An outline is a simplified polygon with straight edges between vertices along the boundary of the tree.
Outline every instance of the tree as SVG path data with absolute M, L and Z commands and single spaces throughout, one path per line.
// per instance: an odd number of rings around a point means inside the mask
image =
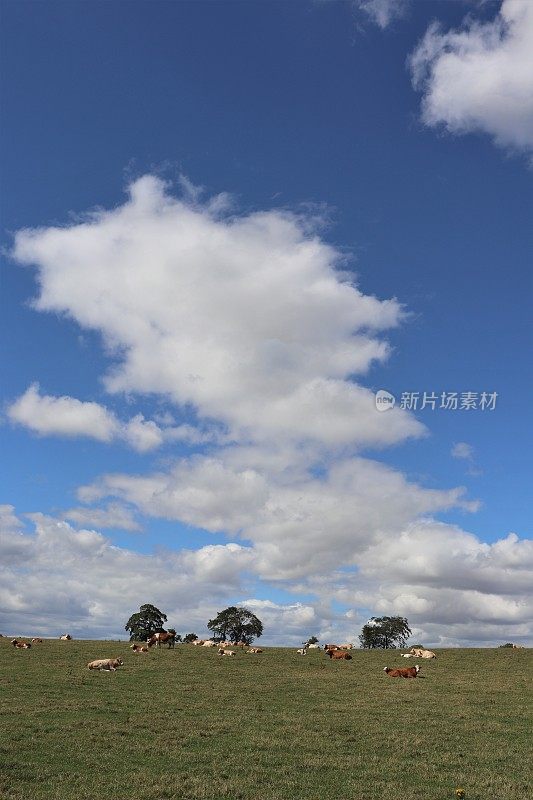
M 318 644 L 319 640 L 317 637 L 313 636 L 309 638 L 305 644 L 307 645 L 314 644 Z
M 512 648 L 515 646 L 511 643 L 506 643 L 499 646 L 501 648 Z
M 220 640 L 228 640 L 235 643 L 241 641 L 247 644 L 251 644 L 254 638 L 262 636 L 263 626 L 260 620 L 251 612 L 248 609 L 240 607 L 229 607 L 219 613 L 216 618 L 208 622 L 207 626 L 213 633 L 214 638 Z
M 125 629 L 130 632 L 130 641 L 136 640 L 139 641 L 146 641 L 155 633 L 164 631 L 163 625 L 167 620 L 167 616 L 154 606 L 150 604 L 145 604 L 140 607 L 139 612 L 132 614 L 125 626 Z
M 183 639 L 183 640 L 185 644 L 188 644 L 198 639 L 198 636 L 194 633 L 187 633 Z
M 393 649 L 397 647 L 404 647 L 408 638 L 411 634 L 407 619 L 402 617 L 391 617 L 385 616 L 380 618 L 373 617 L 364 625 L 359 639 L 362 647 L 368 649 L 372 648 Z

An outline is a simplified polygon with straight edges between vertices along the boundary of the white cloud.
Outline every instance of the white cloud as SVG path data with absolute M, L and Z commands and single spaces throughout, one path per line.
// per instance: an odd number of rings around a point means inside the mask
M 39 384 L 34 383 L 8 408 L 7 413 L 10 420 L 25 426 L 41 435 L 59 435 L 73 437 L 85 436 L 104 442 L 110 442 L 116 435 L 118 426 L 115 416 L 95 402 L 83 402 L 71 397 L 55 397 L 39 394 Z
M 394 20 L 404 16 L 409 5 L 409 0 L 354 0 L 355 7 L 365 12 L 376 25 L 383 29 L 389 26 Z
M 250 561 L 250 550 L 235 544 L 210 546 L 196 551 L 168 552 L 145 555 L 115 546 L 98 532 L 87 530 L 77 531 L 65 522 L 37 514 L 30 516 L 35 525 L 35 535 L 0 529 L 0 604 L 2 633 L 58 636 L 66 630 L 77 636 L 125 637 L 124 624 L 143 602 L 152 602 L 169 615 L 169 624 L 174 623 L 178 629 L 205 622 L 227 596 L 243 589 L 242 572 Z M 25 569 L 22 581 L 20 569 Z
M 161 430 L 155 422 L 149 420 L 145 420 L 142 414 L 138 414 L 123 426 L 122 434 L 128 443 L 136 450 L 140 452 L 146 452 L 159 447 L 163 442 L 163 434 Z
M 448 131 L 458 134 L 481 131 L 491 135 L 498 145 L 528 151 L 533 149 L 533 4 L 528 0 L 504 0 L 499 12 L 492 22 L 480 23 L 468 16 L 461 29 L 444 32 L 437 22 L 432 24 L 410 58 L 414 87 L 424 92 L 422 103 L 422 119 L 427 126 L 444 125 Z
M 429 490 L 407 482 L 399 472 L 367 459 L 348 459 L 336 462 L 324 476 L 317 477 L 304 469 L 280 470 L 277 462 L 272 470 L 265 463 L 251 467 L 253 452 L 233 448 L 221 453 L 217 458 L 196 456 L 179 462 L 171 472 L 139 476 L 116 474 L 104 476 L 93 484 L 79 490 L 80 499 L 87 503 L 106 497 L 114 497 L 137 506 L 143 513 L 155 517 L 180 520 L 211 531 L 224 531 L 254 542 L 257 555 L 257 572 L 267 580 L 284 580 L 332 569 L 342 564 L 355 564 L 360 554 L 380 534 L 397 535 L 413 518 L 458 506 L 470 510 L 476 507 L 463 499 L 464 489 L 445 491 Z
M 126 423 L 120 422 L 114 414 L 98 403 L 81 401 L 69 396 L 58 397 L 40 394 L 39 385 L 35 382 L 16 400 L 7 409 L 8 418 L 13 422 L 24 426 L 42 436 L 84 437 L 107 443 L 117 440 L 123 440 L 139 452 L 146 452 L 160 446 L 163 441 L 163 433 L 154 421 L 146 421 L 140 413 Z
M 0 530 L 5 531 L 17 531 L 23 527 L 21 522 L 15 514 L 15 510 L 14 506 L 7 504 L 0 504 Z
M 457 459 L 472 460 L 474 453 L 473 447 L 469 444 L 464 442 L 459 442 L 453 444 L 451 452 L 452 457 Z
M 78 507 L 62 512 L 62 516 L 67 520 L 73 522 L 78 526 L 89 527 L 101 529 L 112 528 L 130 531 L 137 531 L 141 530 L 141 526 L 136 520 L 131 510 L 124 506 L 117 503 L 111 503 L 105 508 L 98 508 Z
M 411 414 L 396 408 L 383 415 L 376 411 L 373 394 L 355 380 L 390 353 L 382 332 L 399 324 L 405 315 L 398 302 L 363 295 L 339 268 L 347 266 L 341 254 L 312 231 L 310 219 L 276 211 L 230 215 L 227 195 L 200 205 L 200 193 L 188 187 L 186 200 L 172 199 L 162 181 L 147 175 L 130 186 L 129 201 L 112 211 L 98 211 L 70 227 L 18 232 L 14 258 L 38 267 L 40 291 L 35 308 L 63 314 L 100 333 L 115 364 L 105 378 L 109 392 L 152 395 L 164 405 L 154 422 L 139 415 L 125 422 L 99 404 L 41 395 L 34 385 L 8 409 L 9 417 L 42 434 L 94 435 L 102 441 L 126 441 L 143 452 L 171 440 L 207 449 L 147 474 L 104 474 L 79 490 L 79 499 L 89 505 L 110 498 L 109 506 L 70 509 L 64 516 L 85 527 L 116 526 L 134 530 L 133 510 L 152 518 L 176 520 L 239 540 L 228 544 L 147 556 L 116 547 L 95 530 L 76 531 L 67 522 L 36 516 L 37 536 L 20 533 L 10 507 L 5 510 L 4 571 L 0 594 L 12 620 L 64 629 L 70 619 L 79 631 L 109 637 L 140 603 L 151 601 L 172 614 L 176 627 L 197 629 L 226 604 L 260 591 L 261 582 L 318 597 L 317 602 L 277 604 L 252 598 L 275 627 L 285 627 L 291 643 L 311 634 L 353 640 L 368 609 L 407 613 L 430 641 L 464 641 L 478 630 L 499 637 L 507 625 L 518 636 L 525 636 L 527 544 L 511 536 L 492 546 L 465 532 L 433 521 L 432 516 L 450 508 L 477 510 L 461 488 L 430 490 L 408 481 L 402 473 L 359 455 L 360 449 L 384 447 L 427 432 Z M 21 563 L 27 570 L 24 583 L 17 579 Z M 332 610 L 332 598 L 345 606 Z
M 447 646 L 514 641 L 531 642 L 531 627 L 533 571 L 533 543 L 512 534 L 490 546 L 454 527 L 432 522 L 412 524 L 396 537 L 376 537 L 360 556 L 357 571 L 324 571 L 300 584 L 288 582 L 285 588 L 316 595 L 314 601 L 278 603 L 246 593 L 246 584 L 260 567 L 257 547 L 234 544 L 204 546 L 198 550 L 168 551 L 145 555 L 116 546 L 95 530 L 76 530 L 66 522 L 37 514 L 31 515 L 36 534 L 23 533 L 10 508 L 3 516 L 8 524 L 0 527 L 0 628 L 5 635 L 58 635 L 66 630 L 78 637 L 124 638 L 123 624 L 143 602 L 152 602 L 169 615 L 169 623 L 184 633 L 190 630 L 206 635 L 206 622 L 228 604 L 244 605 L 258 615 L 265 625 L 264 644 L 298 644 L 313 633 L 321 639 L 356 641 L 366 617 L 362 609 L 371 607 L 375 613 L 407 615 L 415 637 L 429 644 Z M 333 611 L 332 600 L 345 607 Z M 254 589 L 264 590 L 254 582 Z
M 404 315 L 399 303 L 362 294 L 340 269 L 346 258 L 309 230 L 310 219 L 277 210 L 240 216 L 222 216 L 216 204 L 173 199 L 160 179 L 147 175 L 129 186 L 130 201 L 112 211 L 97 211 L 84 222 L 69 227 L 19 231 L 13 253 L 18 262 L 35 264 L 39 271 L 40 294 L 34 305 L 40 310 L 67 314 L 84 327 L 99 331 L 115 356 L 115 365 L 104 380 L 109 391 L 158 394 L 180 406 L 191 405 L 201 418 L 227 427 L 229 436 L 239 440 L 308 439 L 327 446 L 385 446 L 425 432 L 421 423 L 400 408 L 383 415 L 376 414 L 372 392 L 353 382 L 354 374 L 364 374 L 372 364 L 388 358 L 389 346 L 378 334 L 399 324 Z

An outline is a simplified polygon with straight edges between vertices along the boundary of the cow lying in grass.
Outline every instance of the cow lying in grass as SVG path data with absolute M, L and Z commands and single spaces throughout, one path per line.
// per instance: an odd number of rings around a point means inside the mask
M 352 655 L 346 651 L 340 650 L 333 650 L 329 649 L 331 650 L 326 651 L 326 655 L 328 655 L 330 659 L 335 660 L 352 660 Z
M 246 650 L 247 654 L 259 654 L 263 653 L 263 650 L 259 648 L 255 648 L 251 647 L 247 652 Z
M 123 662 L 121 658 L 117 658 L 115 659 L 101 659 L 92 661 L 87 664 L 88 670 L 95 670 L 116 671 L 118 667 L 123 665 Z
M 219 648 L 218 652 L 216 653 L 220 656 L 235 656 L 235 651 L 230 650 L 222 648 Z
M 427 650 L 423 648 L 411 648 L 410 654 L 416 657 L 427 659 L 434 659 L 437 657 L 435 653 L 431 651 Z
M 12 639 L 11 643 L 15 648 L 20 649 L 29 649 L 31 648 L 31 644 L 27 642 L 20 641 L 16 639 Z
M 390 677 L 416 678 L 419 672 L 419 664 L 414 667 L 400 668 L 393 668 L 385 667 L 384 672 Z
M 135 653 L 148 653 L 148 648 L 149 647 L 141 645 L 134 644 L 130 645 L 130 647 L 133 651 Z

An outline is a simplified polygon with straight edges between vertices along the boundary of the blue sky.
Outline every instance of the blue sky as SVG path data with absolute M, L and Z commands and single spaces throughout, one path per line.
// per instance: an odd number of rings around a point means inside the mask
M 6 588 L 0 605 L 0 628 L 17 633 L 71 626 L 78 635 L 119 634 L 123 614 L 144 602 L 158 601 L 180 627 L 201 630 L 202 622 L 226 603 L 250 600 L 270 624 L 270 636 L 290 642 L 312 633 L 355 637 L 369 613 L 402 613 L 430 645 L 531 639 L 524 588 L 531 567 L 531 527 L 526 500 L 531 482 L 531 85 L 523 87 L 523 41 L 533 25 L 526 3 L 405 3 L 397 18 L 388 2 L 4 3 L 2 11 L 2 255 L 3 503 L 5 504 Z M 357 395 L 352 426 L 339 404 L 313 396 L 308 419 L 290 405 L 284 359 L 298 359 L 292 369 L 302 381 L 293 385 L 294 398 L 309 390 L 311 373 L 350 397 L 350 385 L 401 392 L 498 392 L 495 411 L 425 410 L 410 414 L 368 411 L 368 395 Z M 365 343 L 335 327 L 341 306 L 328 305 L 340 267 L 357 284 L 352 309 Z M 388 342 L 389 352 L 339 374 L 328 367 L 326 355 Z M 478 86 L 469 73 L 466 53 L 479 61 L 490 81 L 495 50 L 505 59 L 492 89 Z M 99 577 L 97 551 L 105 563 L 104 573 L 122 578 L 95 602 L 82 575 Z M 198 236 L 179 240 L 175 280 L 163 267 L 173 259 L 173 238 L 192 213 Z M 305 305 L 317 258 L 323 281 L 334 282 L 314 306 Z M 204 389 L 188 389 L 179 365 L 185 346 Z M 166 333 L 152 353 L 127 322 Z M 81 571 L 70 583 L 56 566 L 66 547 Z M 277 328 L 275 287 L 296 303 Z M 249 265 L 266 281 L 265 302 L 249 292 Z M 313 237 L 320 248 L 302 272 L 292 266 Z M 25 594 L 14 588 L 22 564 L 35 577 Z M 165 320 L 144 300 L 157 283 Z M 190 596 L 172 582 L 176 570 L 197 586 Z M 159 228 L 168 247 L 152 251 L 151 225 Z M 185 441 L 181 424 L 207 435 L 208 441 Z M 136 230 L 134 251 L 126 201 L 129 186 Z M 284 275 L 272 283 L 275 258 L 287 259 Z M 224 267 L 232 263 L 232 281 L 216 284 Z M 139 583 L 124 589 L 131 561 Z M 384 492 L 366 492 L 366 479 L 381 484 Z M 56 604 L 61 585 L 64 605 L 73 607 L 66 616 Z M 105 526 L 88 510 L 108 509 Z M 343 510 L 329 531 L 329 508 Z M 48 244 L 50 231 L 60 229 L 57 246 Z M 81 228 L 91 226 L 91 243 L 87 248 Z M 360 298 L 378 298 L 369 312 Z M 491 45 L 478 32 L 497 32 Z M 228 193 L 227 206 L 209 200 Z M 113 245 L 108 242 L 106 225 L 113 224 Z M 104 376 L 119 372 L 115 388 Z

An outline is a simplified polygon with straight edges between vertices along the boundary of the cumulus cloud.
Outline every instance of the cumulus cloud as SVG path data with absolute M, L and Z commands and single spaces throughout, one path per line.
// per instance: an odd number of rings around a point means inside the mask
M 127 202 L 110 211 L 97 211 L 68 226 L 21 231 L 15 236 L 14 258 L 37 267 L 40 291 L 33 305 L 38 310 L 65 314 L 101 335 L 113 364 L 104 379 L 108 392 L 151 395 L 162 404 L 154 421 L 139 415 L 124 422 L 100 404 L 42 395 L 35 384 L 7 410 L 10 418 L 42 434 L 91 435 L 103 442 L 125 441 L 140 451 L 152 451 L 162 442 L 180 442 L 202 450 L 141 474 L 116 473 L 99 476 L 77 492 L 82 506 L 66 511 L 61 520 L 35 515 L 36 535 L 23 533 L 10 507 L 4 508 L 3 567 L 0 602 L 13 624 L 29 623 L 51 633 L 72 623 L 75 634 L 116 635 L 133 610 L 148 599 L 166 611 L 178 628 L 198 629 L 223 606 L 244 597 L 294 643 L 311 634 L 353 640 L 369 610 L 408 614 L 430 641 L 461 640 L 477 629 L 499 635 L 506 623 L 523 636 L 527 572 L 520 566 L 530 557 L 527 545 L 512 536 L 490 547 L 464 531 L 434 522 L 434 515 L 453 508 L 475 511 L 478 503 L 467 499 L 463 488 L 427 489 L 381 463 L 361 456 L 364 447 L 376 449 L 427 433 L 411 413 L 395 407 L 384 415 L 376 411 L 373 394 L 361 383 L 370 368 L 390 355 L 384 332 L 400 324 L 405 315 L 399 301 L 363 295 L 347 273 L 345 257 L 319 236 L 310 217 L 277 210 L 238 215 L 225 194 L 201 203 L 201 193 L 182 181 L 184 199 L 175 199 L 161 180 L 147 175 L 131 184 Z M 178 521 L 236 540 L 192 550 L 145 555 L 116 547 L 95 528 L 136 529 L 136 515 Z M 316 602 L 278 604 L 257 597 L 263 585 L 316 597 Z M 26 580 L 17 580 L 23 564 Z
M 457 442 L 452 447 L 451 454 L 453 458 L 459 459 L 472 460 L 474 453 L 473 447 L 469 444 L 464 442 Z
M 354 4 L 356 8 L 366 13 L 373 23 L 383 29 L 387 27 L 396 19 L 403 17 L 407 11 L 409 4 L 409 0 L 355 0 Z
M 0 538 L 0 602 L 2 631 L 15 634 L 39 632 L 43 635 L 58 635 L 66 630 L 77 636 L 125 637 L 124 625 L 130 615 L 144 602 L 152 602 L 166 612 L 178 628 L 207 621 L 208 616 L 228 595 L 243 590 L 242 573 L 250 561 L 250 550 L 237 544 L 215 545 L 194 551 L 168 552 L 146 555 L 115 546 L 101 534 L 93 530 L 77 530 L 67 523 L 36 513 L 31 518 L 35 526 L 35 535 L 3 528 Z M 24 569 L 24 580 L 19 579 Z
M 152 393 L 171 399 L 179 408 L 189 404 L 202 420 L 217 420 L 234 439 L 260 441 L 278 437 L 313 440 L 327 446 L 386 446 L 423 433 L 424 427 L 407 412 L 397 408 L 385 415 L 376 415 L 372 393 L 352 380 L 389 356 L 389 347 L 380 332 L 398 325 L 405 314 L 396 299 L 381 300 L 361 293 L 345 271 L 345 256 L 310 231 L 310 218 L 278 210 L 225 216 L 213 201 L 201 205 L 173 198 L 162 181 L 148 174 L 129 186 L 129 202 L 111 211 L 98 211 L 71 227 L 19 231 L 12 254 L 20 262 L 38 266 L 40 293 L 34 304 L 38 310 L 68 314 L 83 327 L 99 331 L 116 358 L 104 382 L 110 392 Z
M 408 526 L 398 537 L 376 538 L 360 555 L 357 570 L 324 571 L 301 584 L 286 581 L 285 588 L 314 595 L 313 601 L 278 603 L 256 597 L 246 589 L 262 590 L 253 577 L 261 566 L 257 547 L 235 543 L 207 545 L 199 549 L 140 554 L 114 545 L 98 531 L 74 528 L 66 522 L 39 514 L 30 515 L 36 532 L 26 533 L 10 508 L 0 519 L 0 625 L 3 632 L 15 635 L 56 635 L 67 630 L 75 636 L 124 638 L 123 624 L 142 602 L 152 602 L 170 616 L 168 622 L 184 633 L 193 630 L 204 636 L 206 622 L 228 604 L 244 605 L 256 613 L 265 625 L 264 644 L 298 644 L 312 634 L 322 639 L 355 641 L 365 620 L 364 607 L 376 613 L 407 615 L 415 637 L 435 646 L 484 645 L 500 640 L 530 641 L 533 573 L 533 542 L 519 539 L 514 533 L 490 546 L 458 528 L 429 521 Z
M 362 591 L 376 612 L 384 614 L 398 613 L 407 617 L 422 638 L 440 646 L 462 643 L 492 644 L 499 639 L 531 641 L 530 621 L 533 609 L 533 541 L 521 539 L 513 533 L 491 544 L 481 542 L 479 538 L 455 526 L 428 520 L 411 524 L 397 537 L 379 538 L 360 556 L 358 577 L 344 576 L 344 587 L 338 592 L 338 599 L 344 602 L 360 601 Z M 352 597 L 351 581 L 355 584 Z
M 39 385 L 35 382 L 8 408 L 7 413 L 10 420 L 25 426 L 41 435 L 59 435 L 73 437 L 84 436 L 108 443 L 116 436 L 118 425 L 115 416 L 96 402 L 83 402 L 69 396 L 57 397 L 40 394 Z
M 438 23 L 432 23 L 409 60 L 414 86 L 423 92 L 422 119 L 427 126 L 443 125 L 451 133 L 459 134 L 480 131 L 487 133 L 501 146 L 531 152 L 533 148 L 533 4 L 528 0 L 504 0 L 496 17 L 491 22 L 481 23 L 468 16 L 460 30 L 443 31 Z
M 38 383 L 34 383 L 16 400 L 7 408 L 7 416 L 13 422 L 24 426 L 42 436 L 52 435 L 71 437 L 84 437 L 107 443 L 119 439 L 126 441 L 131 447 L 140 452 L 145 452 L 161 446 L 164 434 L 155 422 L 146 420 L 140 413 L 126 423 L 120 422 L 115 415 L 103 406 L 94 402 L 86 402 L 67 396 L 58 397 L 40 394 Z
M 62 517 L 73 522 L 78 526 L 89 527 L 100 529 L 117 529 L 129 531 L 141 531 L 141 526 L 130 509 L 118 503 L 110 503 L 107 507 L 103 508 L 85 507 L 78 507 L 67 510 L 62 513 Z
M 379 463 L 360 458 L 336 461 L 326 473 L 318 478 L 305 469 L 280 472 L 278 462 L 270 470 L 265 463 L 251 467 L 253 454 L 234 448 L 215 456 L 196 456 L 180 461 L 172 471 L 146 475 L 110 474 L 79 490 L 80 500 L 87 502 L 113 497 L 136 506 L 146 515 L 178 520 L 215 532 L 224 531 L 255 543 L 258 575 L 270 580 L 286 580 L 335 568 L 342 564 L 356 564 L 361 552 L 381 533 L 396 536 L 414 518 L 454 507 L 474 510 L 476 506 L 465 500 L 463 488 L 446 491 L 429 490 L 406 481 L 402 474 Z

